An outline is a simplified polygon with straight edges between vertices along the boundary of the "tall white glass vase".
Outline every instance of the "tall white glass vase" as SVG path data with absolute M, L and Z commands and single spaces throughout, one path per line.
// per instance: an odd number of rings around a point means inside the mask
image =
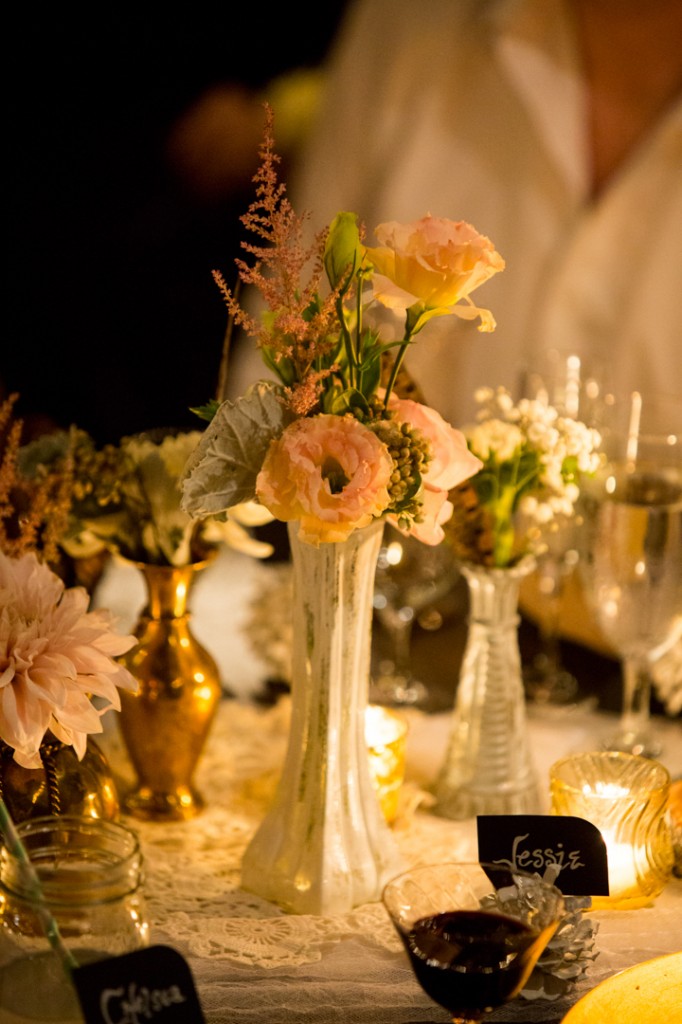
M 287 753 L 274 802 L 247 849 L 242 862 L 242 885 L 292 913 L 327 915 L 343 913 L 360 904 L 379 899 L 384 884 L 402 868 L 394 838 L 384 819 L 371 778 L 365 731 L 371 648 L 372 601 L 375 569 L 384 525 L 379 522 L 353 532 L 345 542 L 311 545 L 299 539 L 297 523 L 288 524 L 294 572 L 292 715 Z
M 470 563 L 461 566 L 470 591 L 469 630 L 462 663 L 447 754 L 435 787 L 436 813 L 448 818 L 463 819 L 482 814 L 509 814 L 538 813 L 540 809 L 539 792 L 534 771 L 527 727 L 518 638 L 518 601 L 521 579 L 534 568 L 534 560 L 527 558 L 515 566 L 507 568 L 490 568 Z

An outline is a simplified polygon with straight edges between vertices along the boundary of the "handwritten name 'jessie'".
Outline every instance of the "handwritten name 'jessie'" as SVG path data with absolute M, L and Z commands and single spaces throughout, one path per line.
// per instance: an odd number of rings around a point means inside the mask
M 580 859 L 581 855 L 580 850 L 566 851 L 562 843 L 557 844 L 556 849 L 548 848 L 543 849 L 539 848 L 531 849 L 520 845 L 528 839 L 530 832 L 524 835 L 515 837 L 513 841 L 511 860 L 499 859 L 494 861 L 511 869 L 527 870 L 531 868 L 538 869 L 553 867 L 559 872 L 563 870 L 576 870 L 586 866 Z

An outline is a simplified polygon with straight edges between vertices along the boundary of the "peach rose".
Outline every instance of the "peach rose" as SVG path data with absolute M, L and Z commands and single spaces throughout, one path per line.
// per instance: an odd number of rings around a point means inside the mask
M 419 430 L 429 441 L 432 458 L 423 477 L 423 492 L 421 496 L 423 508 L 423 521 L 411 527 L 410 534 L 425 543 L 438 544 L 443 538 L 442 524 L 449 519 L 453 511 L 453 506 L 447 499 L 449 490 L 475 474 L 483 467 L 483 462 L 469 451 L 464 433 L 454 428 L 434 409 L 412 400 L 399 399 L 393 395 L 389 402 L 389 409 L 393 411 L 399 421 L 408 423 Z
M 505 263 L 490 240 L 477 232 L 475 228 L 463 221 L 456 222 L 428 215 L 420 220 L 409 224 L 390 222 L 379 225 L 374 232 L 381 246 L 364 251 L 375 270 L 372 280 L 374 297 L 385 306 L 398 310 L 413 310 L 416 324 L 413 333 L 424 325 L 430 317 L 452 314 L 465 319 L 481 318 L 480 331 L 492 331 L 496 327 L 491 311 L 475 307 L 468 295 L 496 273 L 504 269 Z
M 271 444 L 256 482 L 258 500 L 282 521 L 300 520 L 300 538 L 314 544 L 345 541 L 353 530 L 367 525 L 384 512 L 389 502 L 388 486 L 393 468 L 393 463 L 381 440 L 353 417 L 323 414 L 294 421 Z

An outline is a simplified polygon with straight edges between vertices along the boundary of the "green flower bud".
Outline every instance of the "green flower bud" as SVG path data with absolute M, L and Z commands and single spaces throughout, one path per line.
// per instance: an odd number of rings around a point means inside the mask
M 346 279 L 350 277 L 359 266 L 362 260 L 362 249 L 356 215 L 352 213 L 341 212 L 332 220 L 326 241 L 324 252 L 324 264 L 326 273 L 332 288 L 336 288 L 339 284 L 344 283 L 344 291 L 348 283 Z

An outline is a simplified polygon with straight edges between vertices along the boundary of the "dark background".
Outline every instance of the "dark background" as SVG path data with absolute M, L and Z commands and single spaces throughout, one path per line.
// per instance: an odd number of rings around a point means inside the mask
M 317 10 L 313 19 L 282 5 L 269 13 L 224 4 L 222 14 L 193 7 L 191 13 L 98 7 L 77 14 L 67 8 L 16 12 L 5 38 L 9 88 L 6 106 L 9 234 L 5 263 L 9 314 L 0 346 L 0 393 L 20 392 L 19 414 L 26 418 L 27 433 L 75 422 L 102 443 L 139 430 L 168 426 L 202 427 L 188 407 L 205 402 L 215 390 L 227 316 L 210 271 L 219 267 L 232 282 L 241 229 L 238 219 L 252 198 L 250 174 L 219 196 L 193 193 L 168 159 L 167 142 L 174 123 L 204 91 L 219 83 L 233 83 L 256 92 L 281 72 L 322 62 L 345 4 L 337 0 Z

